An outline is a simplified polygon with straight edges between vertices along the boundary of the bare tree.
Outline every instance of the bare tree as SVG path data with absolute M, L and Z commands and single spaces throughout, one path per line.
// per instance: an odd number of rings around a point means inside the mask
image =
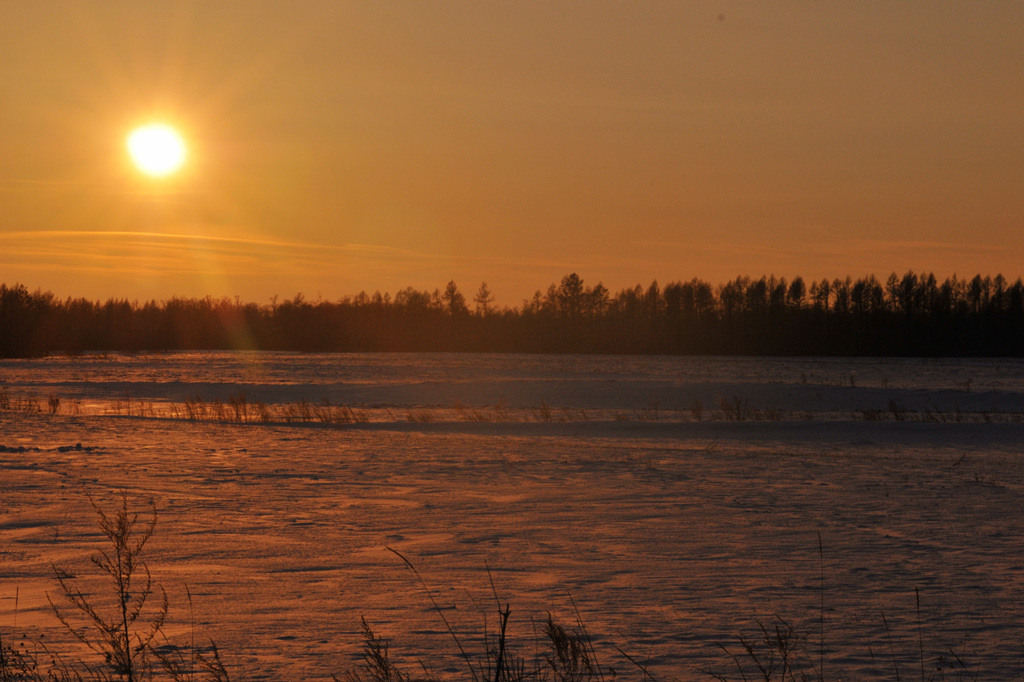
M 482 282 L 478 291 L 474 298 L 474 302 L 476 306 L 476 314 L 483 316 L 488 314 L 494 301 L 494 297 L 488 287 L 486 282 Z

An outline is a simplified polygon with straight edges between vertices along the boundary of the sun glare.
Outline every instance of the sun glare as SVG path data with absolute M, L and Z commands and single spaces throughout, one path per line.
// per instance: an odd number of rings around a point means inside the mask
M 133 161 L 140 170 L 150 176 L 159 177 L 168 175 L 179 169 L 186 159 L 186 149 L 183 139 L 172 127 L 162 124 L 150 124 L 133 130 L 129 135 L 126 142 L 128 151 Z

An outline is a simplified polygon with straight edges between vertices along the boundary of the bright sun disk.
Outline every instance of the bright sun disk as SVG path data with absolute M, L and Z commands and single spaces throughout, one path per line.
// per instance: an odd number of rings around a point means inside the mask
M 172 127 L 162 124 L 150 124 L 133 130 L 129 135 L 126 142 L 128 151 L 136 166 L 143 172 L 149 175 L 158 177 L 165 176 L 177 170 L 184 162 L 186 155 L 186 149 L 183 139 Z

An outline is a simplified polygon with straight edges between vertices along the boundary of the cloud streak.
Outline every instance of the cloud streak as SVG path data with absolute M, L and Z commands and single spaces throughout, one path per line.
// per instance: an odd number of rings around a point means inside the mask
M 444 285 L 458 268 L 469 268 L 479 281 L 489 279 L 488 273 L 512 261 L 492 256 L 437 254 L 385 245 L 361 243 L 330 244 L 254 236 L 136 231 L 22 231 L 0 233 L 0 264 L 5 276 L 69 290 L 75 295 L 138 295 L 130 289 L 159 281 L 164 291 L 192 295 L 218 295 L 248 291 L 253 283 L 263 284 L 262 294 L 287 285 L 288 289 L 315 291 L 325 289 L 340 295 L 354 294 L 363 289 L 395 291 L 406 286 L 431 289 Z M 574 269 L 553 259 L 526 258 L 516 264 L 527 278 L 542 277 L 544 272 Z M 104 288 L 93 286 L 102 281 Z

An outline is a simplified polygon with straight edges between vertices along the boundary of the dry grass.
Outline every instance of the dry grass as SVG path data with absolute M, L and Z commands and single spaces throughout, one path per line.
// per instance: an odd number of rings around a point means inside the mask
M 485 616 L 482 634 L 472 638 L 483 643 L 482 651 L 475 656 L 448 620 L 430 588 L 412 562 L 398 551 L 389 548 L 414 575 L 435 612 L 444 625 L 453 648 L 452 657 L 461 661 L 464 674 L 460 678 L 474 682 L 608 682 L 619 677 L 610 668 L 606 671 L 599 658 L 592 639 L 574 602 L 575 623 L 568 625 L 558 623 L 550 612 L 542 622 L 539 649 L 535 630 L 522 638 L 514 637 L 510 626 L 511 606 L 500 599 L 491 574 L 488 570 L 497 618 L 497 631 L 490 632 Z M 417 675 L 404 671 L 391 660 L 389 642 L 376 634 L 363 617 L 363 647 L 361 664 L 340 676 L 332 675 L 334 682 L 438 682 L 443 679 L 425 669 Z M 643 664 L 616 647 L 626 666 L 619 669 L 636 671 L 634 676 L 623 675 L 624 679 L 654 680 Z
M 760 422 L 834 420 L 836 416 L 807 411 L 793 412 L 774 407 L 754 407 L 744 395 L 718 399 L 718 410 L 707 409 L 701 401 L 695 400 L 686 407 L 665 409 L 653 404 L 643 408 L 627 410 L 590 410 L 552 406 L 543 399 L 534 407 L 511 408 L 504 401 L 488 406 L 469 406 L 457 401 L 451 406 L 417 406 L 404 408 L 397 418 L 416 423 L 474 422 L 479 423 L 563 423 L 584 421 L 651 422 L 670 422 L 749 421 Z M 225 401 L 195 396 L 180 402 L 160 402 L 134 399 L 128 395 L 110 402 L 100 411 L 92 407 L 92 414 L 152 419 L 243 424 L 302 424 L 347 425 L 394 421 L 397 415 L 388 407 L 335 404 L 326 399 L 316 402 L 301 400 L 291 403 L 268 403 L 251 400 L 243 393 L 231 393 Z M 1024 423 L 1024 412 L 991 410 L 965 411 L 958 405 L 950 411 L 933 406 L 913 410 L 890 399 L 886 407 L 853 409 L 848 414 L 854 421 L 952 424 L 983 423 Z M 0 387 L 0 412 L 60 415 L 86 415 L 80 400 L 51 395 L 44 399 L 30 395 L 13 395 L 4 387 Z

